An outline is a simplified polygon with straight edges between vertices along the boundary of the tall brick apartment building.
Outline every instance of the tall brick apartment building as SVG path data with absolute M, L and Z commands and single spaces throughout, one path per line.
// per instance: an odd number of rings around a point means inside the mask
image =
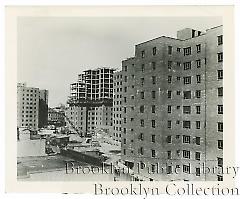
M 216 174 L 203 174 L 203 164 L 208 167 L 214 167 L 221 168 L 223 165 L 223 45 L 222 26 L 218 26 L 202 32 L 187 28 L 177 32 L 177 38 L 172 38 L 164 36 L 141 43 L 135 46 L 135 56 L 122 62 L 122 86 L 123 90 L 122 95 L 122 160 L 136 172 L 140 171 L 140 175 L 152 180 L 223 180 L 223 176 Z
M 111 131 L 112 127 L 113 97 L 113 75 L 114 69 L 110 68 L 99 68 L 97 69 L 84 71 L 83 73 L 78 75 L 78 81 L 70 85 L 70 97 L 68 101 L 68 107 L 66 111 L 66 115 L 68 119 L 67 124 L 71 129 L 72 127 L 84 136 L 89 132 L 93 131 L 97 129 L 104 129 L 107 131 Z
M 41 90 L 38 88 L 29 87 L 24 83 L 18 83 L 17 86 L 17 127 L 20 128 L 29 128 L 33 130 L 38 130 L 36 129 L 41 128 L 47 125 L 48 117 L 48 90 Z

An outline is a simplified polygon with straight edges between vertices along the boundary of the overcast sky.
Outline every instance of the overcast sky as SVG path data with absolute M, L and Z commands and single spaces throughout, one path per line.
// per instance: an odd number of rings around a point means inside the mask
M 86 69 L 104 66 L 119 68 L 121 67 L 121 60 L 134 56 L 134 45 L 163 35 L 171 37 L 176 37 L 176 31 L 187 27 L 203 31 L 209 28 L 223 24 L 221 18 L 213 17 L 190 17 L 186 18 L 180 17 L 177 18 L 149 17 L 142 18 L 138 17 L 114 17 L 110 18 L 100 17 L 66 17 L 62 18 L 48 17 L 22 17 L 18 19 L 18 82 L 26 82 L 28 86 L 49 90 L 49 107 L 57 106 L 60 103 L 66 103 L 70 85 L 77 80 L 77 75 Z

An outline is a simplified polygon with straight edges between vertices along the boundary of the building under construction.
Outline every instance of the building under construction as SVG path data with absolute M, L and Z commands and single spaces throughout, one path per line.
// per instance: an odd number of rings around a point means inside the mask
M 70 96 L 68 100 L 68 107 L 66 111 L 66 119 L 67 125 L 71 130 L 76 132 L 80 134 L 81 136 L 85 136 L 90 133 L 97 129 L 102 129 L 107 131 L 111 130 L 112 126 L 113 97 L 113 74 L 115 69 L 111 68 L 107 68 L 103 67 L 92 70 L 87 70 L 82 73 L 78 75 L 78 81 L 70 85 Z

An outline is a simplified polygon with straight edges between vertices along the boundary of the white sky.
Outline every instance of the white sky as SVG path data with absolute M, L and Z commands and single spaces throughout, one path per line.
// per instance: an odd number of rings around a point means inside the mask
M 187 27 L 203 31 L 209 28 L 223 24 L 221 18 L 213 17 L 190 17 L 186 18 L 182 17 L 175 18 L 151 17 L 139 18 L 141 17 L 107 17 L 109 18 L 101 17 L 66 17 L 62 18 L 51 17 L 22 17 L 18 19 L 18 82 L 26 82 L 28 86 L 36 87 L 49 90 L 49 107 L 55 106 L 61 103 L 66 103 L 70 84 L 77 80 L 77 75 L 86 69 L 104 66 L 119 68 L 121 67 L 121 60 L 134 56 L 134 45 L 163 35 L 171 37 L 176 37 L 176 31 Z

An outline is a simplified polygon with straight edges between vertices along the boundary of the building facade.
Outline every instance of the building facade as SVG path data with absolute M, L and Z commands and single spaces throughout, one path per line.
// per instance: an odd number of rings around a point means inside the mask
M 150 180 L 223 180 L 222 175 L 212 174 L 203 174 L 202 166 L 222 168 L 223 162 L 223 46 L 222 26 L 209 29 L 204 33 L 188 28 L 177 32 L 177 39 L 164 36 L 141 43 L 135 46 L 135 56 L 122 62 L 122 76 L 123 80 L 122 105 L 123 110 L 122 115 L 123 120 L 122 127 L 122 158 L 128 166 L 145 177 Z
M 120 142 L 121 142 L 122 130 L 122 72 L 120 71 L 116 72 L 115 72 L 113 77 L 114 79 L 114 87 L 113 104 L 113 132 L 112 136 L 113 140 Z
M 113 74 L 115 69 L 111 68 L 99 68 L 97 69 L 84 71 L 83 73 L 78 75 L 78 82 L 74 83 L 70 85 L 70 97 L 68 101 L 68 107 L 66 111 L 66 116 L 68 119 L 67 125 L 78 130 L 83 136 L 94 131 L 97 129 L 101 129 L 108 132 L 112 131 L 112 126 L 113 98 Z
M 29 128 L 35 130 L 44 126 L 47 120 L 48 116 L 48 91 L 46 90 L 40 90 L 39 88 L 27 87 L 25 83 L 18 83 L 17 88 L 17 127 L 20 128 Z
M 61 126 L 65 126 L 65 108 L 57 107 L 53 108 L 49 108 L 48 111 L 48 124 L 50 125 Z

